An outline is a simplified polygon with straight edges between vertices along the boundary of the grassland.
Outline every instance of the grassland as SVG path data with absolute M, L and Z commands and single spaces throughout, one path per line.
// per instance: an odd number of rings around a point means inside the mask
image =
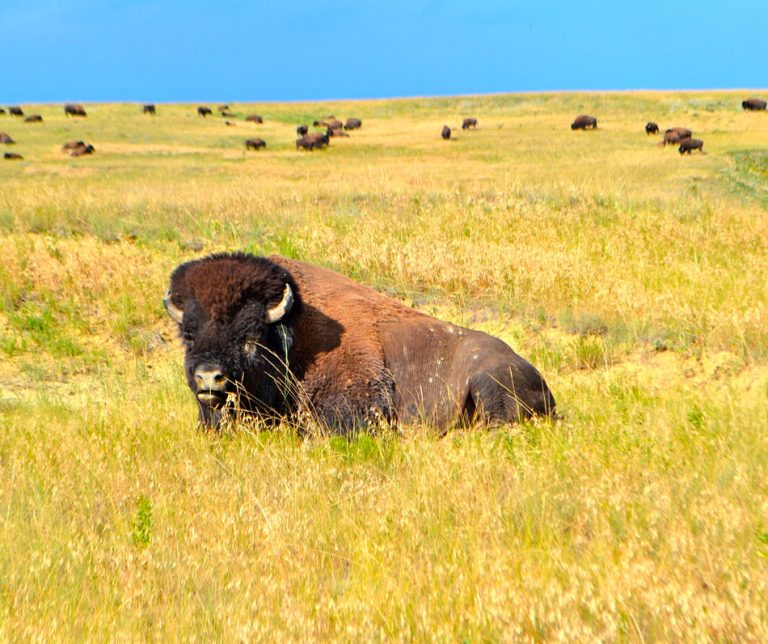
M 493 641 L 497 640 L 766 641 L 768 625 L 768 115 L 741 111 L 742 92 L 524 95 L 329 103 L 231 106 L 240 115 L 262 113 L 266 123 L 226 127 L 220 117 L 198 118 L 193 106 L 159 105 L 157 118 L 141 115 L 139 105 L 92 105 L 87 120 L 66 119 L 60 106 L 24 106 L 46 120 L 38 125 L 0 117 L 26 161 L 0 165 L 0 640 L 196 639 Z M 425 311 L 502 337 L 543 371 L 565 419 L 439 437 L 427 426 L 350 439 L 251 427 L 215 436 L 195 431 L 196 407 L 182 379 L 181 348 L 160 302 L 170 270 L 181 261 L 223 248 L 275 252 L 331 267 Z M 330 114 L 363 118 L 363 129 L 319 154 L 295 151 L 294 126 Z M 707 154 L 682 157 L 642 131 L 646 120 L 691 127 Z M 84 139 L 97 147 L 94 157 L 68 158 L 59 149 L 69 139 Z M 582 111 L 598 116 L 599 131 L 571 132 L 570 120 Z M 268 150 L 246 154 L 241 142 L 251 135 L 267 139 Z M 464 115 L 480 119 L 475 133 L 457 129 Z M 440 140 L 442 124 L 454 126 L 456 140 Z

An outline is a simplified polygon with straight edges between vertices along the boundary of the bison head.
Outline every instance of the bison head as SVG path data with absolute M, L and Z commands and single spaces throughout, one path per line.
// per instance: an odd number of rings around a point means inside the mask
M 269 418 L 279 417 L 287 411 L 290 399 L 288 372 L 288 356 L 293 340 L 290 321 L 295 312 L 295 285 L 287 272 L 269 260 L 242 254 L 217 254 L 181 265 L 172 274 L 170 288 L 164 299 L 165 309 L 178 326 L 185 349 L 185 371 L 188 385 L 197 398 L 200 422 L 206 427 L 217 427 L 227 412 L 236 410 Z

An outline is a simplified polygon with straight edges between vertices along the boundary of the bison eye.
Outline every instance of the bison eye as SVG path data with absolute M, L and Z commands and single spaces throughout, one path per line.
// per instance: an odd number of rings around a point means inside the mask
M 245 353 L 250 354 L 254 354 L 258 351 L 259 343 L 256 339 L 248 339 L 243 344 L 243 349 Z

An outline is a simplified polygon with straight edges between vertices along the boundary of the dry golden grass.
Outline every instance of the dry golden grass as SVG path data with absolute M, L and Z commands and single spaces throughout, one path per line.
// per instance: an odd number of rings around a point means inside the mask
M 89 105 L 87 121 L 66 120 L 60 106 L 31 106 L 46 119 L 38 128 L 0 119 L 27 161 L 0 165 L 0 413 L 0 640 L 165 639 L 505 640 L 762 641 L 768 638 L 768 221 L 768 116 L 742 112 L 740 92 L 646 93 L 497 96 L 317 104 L 235 105 L 237 127 L 197 117 L 193 106 L 159 105 L 157 118 L 143 117 L 138 105 Z M 174 265 L 202 253 L 235 248 L 280 253 L 329 266 L 438 316 L 501 336 L 543 371 L 565 420 L 438 436 L 426 426 L 352 439 L 243 427 L 216 437 L 196 432 L 194 403 L 181 374 L 181 349 L 159 301 Z M 295 125 L 329 114 L 362 117 L 364 128 L 319 154 L 294 150 Z M 691 127 L 707 153 L 683 158 L 642 131 L 646 120 Z M 78 138 L 96 145 L 94 157 L 71 159 L 59 151 L 62 142 Z M 598 116 L 598 132 L 571 132 L 568 124 L 582 111 Z M 268 140 L 267 150 L 246 153 L 241 142 L 252 135 Z M 458 129 L 463 115 L 480 119 L 476 133 Z M 264 126 L 242 122 L 247 113 L 262 113 Z M 443 123 L 453 126 L 456 140 L 439 139 Z

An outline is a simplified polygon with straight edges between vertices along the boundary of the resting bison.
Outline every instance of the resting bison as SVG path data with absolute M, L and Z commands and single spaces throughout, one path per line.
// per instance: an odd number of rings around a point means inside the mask
M 197 108 L 197 112 L 199 116 L 204 118 L 208 116 L 206 115 L 212 114 L 212 110 L 209 108 L 205 106 L 201 106 Z
M 300 137 L 306 135 L 308 132 L 308 126 L 306 125 L 301 125 L 296 128 L 296 132 Z
M 678 134 L 681 140 L 692 137 L 692 132 L 690 129 L 681 127 L 673 127 L 675 128 L 670 128 L 665 131 L 665 134 L 673 132 Z
M 301 148 L 307 150 L 321 149 L 329 144 L 329 137 L 325 134 L 313 133 L 309 133 L 296 140 L 296 146 L 297 150 Z
M 15 153 L 6 152 L 5 154 L 4 152 L 4 159 L 9 160 L 23 160 L 23 156 L 19 154 Z
M 578 115 L 575 119 L 571 125 L 571 129 L 574 130 L 580 129 L 584 130 L 589 129 L 597 129 L 597 119 L 594 117 L 586 115 Z
M 0 132 L 0 143 L 5 144 L 14 144 L 15 142 L 10 135 L 4 132 Z
M 332 271 L 278 256 L 257 257 L 241 253 L 223 253 L 182 264 L 173 271 L 164 301 L 169 316 L 177 323 L 185 346 L 185 372 L 188 385 L 197 398 L 200 423 L 214 428 L 232 411 L 271 420 L 309 413 L 326 426 L 344 432 L 382 421 L 393 423 L 427 422 L 441 428 L 476 422 L 492 424 L 518 421 L 535 415 L 554 415 L 555 401 L 541 374 L 500 339 L 432 318 Z
M 252 114 L 254 115 L 250 115 L 246 116 L 245 121 L 261 124 L 263 123 L 263 119 L 261 115 Z
M 326 136 L 331 137 L 349 137 L 350 135 L 345 132 L 342 128 L 333 129 L 329 127 L 326 132 Z
M 17 106 L 12 106 L 8 108 L 8 111 L 11 116 L 15 116 L 20 117 L 24 115 L 24 113 L 21 107 Z
M 362 127 L 362 123 L 361 119 L 357 118 L 347 118 L 347 119 L 344 125 L 344 130 L 350 130 L 359 129 Z
M 648 122 L 645 126 L 645 130 L 647 135 L 654 134 L 658 134 L 659 130 L 659 127 L 657 123 L 653 122 Z
M 686 153 L 690 154 L 692 150 L 697 149 L 703 153 L 703 141 L 698 139 L 688 138 L 681 141 L 679 148 L 679 152 L 681 155 Z
M 40 115 L 30 115 L 24 119 L 24 122 L 32 123 L 43 122 L 43 117 Z
M 156 106 L 153 104 L 145 104 L 142 108 L 142 113 L 145 114 L 149 114 L 153 116 L 157 115 L 156 114 Z
M 85 146 L 73 149 L 69 151 L 69 155 L 73 157 L 77 157 L 87 155 L 91 155 L 95 150 L 94 146 L 89 144 Z
M 266 143 L 263 139 L 257 138 L 245 139 L 245 146 L 246 150 L 257 150 L 260 148 L 266 148 Z
M 74 140 L 65 143 L 62 147 L 62 151 L 66 151 L 86 146 L 86 142 L 78 140 Z
M 471 128 L 476 128 L 477 126 L 477 119 L 475 118 L 465 118 L 462 123 L 462 129 L 465 130 Z
M 441 132 L 441 137 L 445 140 L 446 140 L 450 139 L 451 135 L 451 129 L 446 125 L 444 125 Z
M 766 101 L 759 99 L 755 98 L 751 98 L 742 102 L 742 107 L 744 110 L 757 111 L 764 111 L 768 105 Z
M 66 104 L 64 107 L 64 111 L 67 116 L 87 117 L 87 114 L 82 105 L 76 104 Z

